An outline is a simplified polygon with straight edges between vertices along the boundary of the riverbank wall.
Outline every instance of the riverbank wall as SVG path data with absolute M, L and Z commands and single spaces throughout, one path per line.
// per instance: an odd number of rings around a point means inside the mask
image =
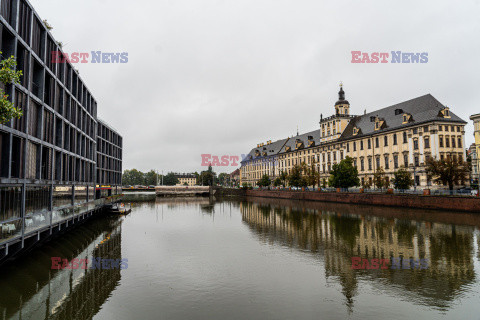
M 401 207 L 421 209 L 446 210 L 451 211 L 476 213 L 480 213 L 480 197 L 442 196 L 403 195 L 393 194 L 367 193 L 331 192 L 305 191 L 269 190 L 249 190 L 237 189 L 219 188 L 216 193 L 225 196 L 244 196 L 283 199 L 310 201 L 328 202 L 354 204 L 394 207 Z

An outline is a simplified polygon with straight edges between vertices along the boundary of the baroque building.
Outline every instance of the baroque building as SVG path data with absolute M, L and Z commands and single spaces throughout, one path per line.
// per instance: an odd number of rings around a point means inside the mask
M 430 157 L 441 159 L 450 156 L 465 160 L 466 156 L 464 135 L 466 122 L 451 112 L 449 108 L 429 94 L 362 115 L 350 115 L 350 102 L 345 97 L 344 86 L 340 85 L 338 100 L 334 106 L 334 114 L 326 118 L 320 116 L 320 127 L 313 131 L 272 142 L 260 143 L 248 153 L 241 163 L 241 183 L 255 184 L 265 173 L 273 179 L 283 172 L 289 173 L 294 165 L 304 163 L 309 167 L 313 166 L 320 174 L 320 181 L 327 180 L 332 166 L 348 156 L 352 158 L 354 164 L 358 169 L 361 184 L 373 181 L 373 175 L 378 168 L 382 168 L 386 173 L 386 177 L 390 182 L 396 170 L 403 166 L 408 168 L 415 180 L 415 187 L 433 186 L 425 171 L 426 160 Z

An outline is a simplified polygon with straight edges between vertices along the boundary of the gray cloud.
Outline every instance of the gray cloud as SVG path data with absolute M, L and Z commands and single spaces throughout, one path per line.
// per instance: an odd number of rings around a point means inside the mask
M 99 102 L 99 115 L 124 135 L 124 168 L 153 169 L 169 171 L 200 171 L 201 153 L 237 155 L 247 152 L 258 143 L 282 138 L 295 133 L 298 125 L 301 132 L 317 129 L 320 113 L 331 115 L 337 97 L 338 83 L 342 80 L 353 113 L 359 114 L 430 93 L 465 120 L 473 113 L 478 113 L 479 89 L 479 60 L 480 44 L 477 39 L 480 30 L 479 1 L 464 1 L 461 6 L 452 1 L 404 1 L 397 3 L 382 1 L 236 1 L 195 1 L 41 0 L 31 0 L 42 19 L 48 19 L 56 39 L 65 43 L 65 52 L 100 50 L 106 52 L 129 52 L 128 64 L 80 64 L 76 66 L 85 82 Z M 428 64 L 351 64 L 351 50 L 368 52 L 400 50 L 406 52 L 429 52 Z M 473 143 L 473 125 L 467 127 L 467 143 Z M 216 171 L 233 171 L 235 167 L 219 167 Z

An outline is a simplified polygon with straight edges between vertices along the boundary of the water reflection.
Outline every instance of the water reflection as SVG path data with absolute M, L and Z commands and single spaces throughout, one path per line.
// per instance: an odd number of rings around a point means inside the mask
M 24 319 L 91 319 L 117 286 L 121 278 L 119 269 L 75 269 L 51 270 L 51 257 L 59 257 L 66 258 L 70 261 L 75 258 L 92 260 L 93 256 L 108 259 L 121 259 L 121 226 L 122 220 L 114 217 L 90 222 L 78 228 L 37 250 L 29 257 L 19 260 L 14 264 L 0 270 L 0 314 L 3 318 Z
M 429 306 L 444 311 L 476 281 L 474 265 L 475 253 L 475 243 L 480 244 L 476 229 L 480 224 L 480 217 L 474 215 L 445 213 L 436 213 L 415 210 L 375 208 L 349 205 L 305 203 L 282 200 L 256 199 L 252 202 L 242 202 L 240 208 L 243 220 L 263 243 L 277 243 L 306 252 L 323 262 L 327 279 L 340 282 L 349 311 L 353 310 L 361 281 L 367 281 L 369 285 L 395 296 L 401 296 L 418 304 Z M 425 270 L 397 270 L 389 268 L 384 270 L 352 270 L 352 257 L 387 259 L 398 257 L 429 260 L 429 267 Z M 405 217 L 415 215 L 424 219 L 410 220 Z M 440 223 L 430 221 L 438 218 L 447 223 Z M 459 221 L 466 225 L 455 225 Z

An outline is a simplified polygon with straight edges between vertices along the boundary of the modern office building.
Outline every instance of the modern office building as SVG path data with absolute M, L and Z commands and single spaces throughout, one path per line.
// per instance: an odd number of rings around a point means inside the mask
M 63 50 L 27 0 L 1 0 L 0 5 L 0 49 L 3 58 L 15 56 L 18 70 L 22 70 L 23 74 L 19 84 L 1 85 L 14 105 L 23 110 L 23 116 L 0 126 L 0 260 L 13 251 L 13 246 L 22 249 L 27 241 L 35 241 L 83 218 L 110 200 L 102 199 L 102 192 L 96 192 L 96 186 L 103 187 L 104 196 L 120 192 L 122 159 L 122 137 L 97 117 L 97 101 L 70 62 L 53 63 L 52 52 Z
M 422 187 L 433 185 L 425 171 L 426 160 L 430 157 L 439 159 L 450 157 L 466 159 L 464 129 L 466 122 L 451 112 L 449 108 L 429 94 L 362 115 L 356 116 L 350 114 L 351 105 L 345 98 L 345 92 L 341 86 L 338 100 L 334 106 L 334 115 L 324 118 L 320 116 L 320 127 L 313 131 L 272 142 L 261 143 L 251 150 L 241 163 L 241 182 L 255 184 L 265 173 L 272 179 L 279 176 L 282 171 L 289 172 L 294 165 L 305 163 L 308 167 L 313 166 L 320 173 L 321 181 L 328 180 L 332 166 L 348 156 L 352 158 L 355 165 L 358 169 L 362 184 L 371 183 L 376 169 L 381 168 L 385 171 L 387 180 L 391 181 L 395 171 L 404 166 L 410 170 L 417 186 Z

